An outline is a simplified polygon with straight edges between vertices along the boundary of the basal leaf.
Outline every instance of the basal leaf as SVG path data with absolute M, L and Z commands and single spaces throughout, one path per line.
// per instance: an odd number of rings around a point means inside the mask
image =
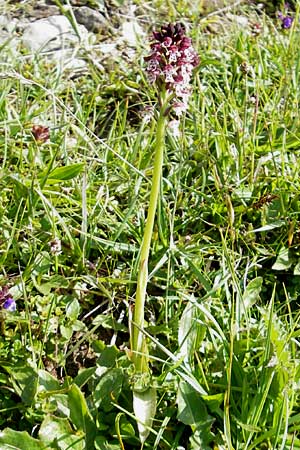
M 195 306 L 191 303 L 188 303 L 183 311 L 181 318 L 179 322 L 178 337 L 179 352 L 179 356 L 182 357 L 186 364 L 191 365 L 194 357 L 194 352 L 197 347 L 199 347 L 199 338 L 201 333 L 203 339 L 203 328 L 196 320 L 196 315 L 197 311 Z
M 190 450 L 209 450 L 211 449 L 211 445 L 210 445 L 213 439 L 213 435 L 210 430 L 211 430 L 211 426 L 214 421 L 212 418 L 208 417 L 208 419 L 199 423 L 195 426 L 192 427 L 193 431 L 193 433 L 190 438 Z
M 94 393 L 94 399 L 96 407 L 100 408 L 107 412 L 109 412 L 113 407 L 113 401 L 117 400 L 122 388 L 124 376 L 122 370 L 118 368 L 109 370 L 103 374 L 95 388 Z
M 39 370 L 38 373 L 38 390 L 41 391 L 56 391 L 60 389 L 60 384 L 58 380 L 48 372 L 44 370 Z
M 181 381 L 178 388 L 177 397 L 178 412 L 177 417 L 180 421 L 187 425 L 193 425 L 201 421 L 207 420 L 208 416 L 206 407 L 204 402 L 202 398 L 199 393 L 192 388 L 187 382 Z
M 96 431 L 96 428 L 88 409 L 88 407 L 84 396 L 79 387 L 75 384 L 73 384 L 68 392 L 68 404 L 70 411 L 70 418 L 71 422 L 75 425 L 78 430 L 82 430 L 85 434 L 86 448 L 93 448 L 93 443 Z
M 84 436 L 80 439 L 80 436 L 74 432 L 68 420 L 68 419 L 48 415 L 44 420 L 41 425 L 39 432 L 39 436 L 42 442 L 49 448 L 49 446 L 56 448 L 60 450 L 66 450 L 71 448 L 75 450 L 84 450 L 85 447 Z
M 259 295 L 261 291 L 262 287 L 263 279 L 262 277 L 256 277 L 248 283 L 244 292 L 243 297 L 243 303 L 244 307 L 246 310 L 255 304 L 259 299 Z
M 285 247 L 281 247 L 280 251 L 275 262 L 272 267 L 273 270 L 286 270 L 290 268 L 294 262 L 292 257 L 291 256 L 289 249 Z
M 6 427 L 3 431 L 0 431 L 0 446 L 1 450 L 47 450 L 47 447 L 40 441 L 31 437 L 28 433 L 24 431 L 20 432 Z
M 69 180 L 75 178 L 78 174 L 82 172 L 86 164 L 82 163 L 75 163 L 77 164 L 67 165 L 69 166 L 58 167 L 53 170 L 48 174 L 47 179 L 48 182 L 53 180 L 62 181 Z
M 146 391 L 140 392 L 133 390 L 133 407 L 135 415 L 137 420 L 137 424 L 139 432 L 140 440 L 142 444 L 145 442 L 150 432 L 155 414 L 156 410 L 157 403 L 156 390 L 154 387 L 149 387 Z

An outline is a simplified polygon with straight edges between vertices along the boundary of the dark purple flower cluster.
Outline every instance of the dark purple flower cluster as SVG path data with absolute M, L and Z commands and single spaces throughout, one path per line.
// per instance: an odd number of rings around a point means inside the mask
M 10 311 L 12 312 L 16 310 L 16 305 L 15 301 L 10 294 L 9 295 L 8 289 L 5 285 L 0 291 L 0 303 L 1 307 L 8 311 Z
M 179 116 L 187 107 L 187 103 L 190 93 L 190 89 L 189 84 L 193 68 L 199 64 L 199 58 L 192 45 L 191 39 L 185 36 L 185 26 L 179 22 L 174 25 L 170 24 L 161 27 L 161 30 L 153 32 L 154 41 L 150 45 L 152 53 L 144 59 L 147 61 L 147 71 L 150 82 L 156 83 L 159 89 L 165 88 L 169 94 L 173 94 L 173 106 L 175 113 Z
M 49 138 L 50 134 L 49 128 L 45 126 L 41 125 L 33 125 L 32 129 L 31 131 L 34 137 L 37 142 L 42 143 L 46 142 Z

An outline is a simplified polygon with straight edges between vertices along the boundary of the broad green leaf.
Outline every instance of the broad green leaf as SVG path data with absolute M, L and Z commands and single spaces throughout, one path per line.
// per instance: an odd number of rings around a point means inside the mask
M 56 406 L 57 410 L 56 412 L 60 415 L 66 417 L 70 417 L 70 412 L 68 398 L 67 394 L 53 394 L 50 399 Z
M 17 394 L 21 396 L 22 400 L 25 404 L 30 405 L 33 401 L 37 391 L 37 385 L 38 377 L 36 372 L 30 367 L 26 367 L 13 366 L 5 368 L 10 374 L 12 383 Z
M 39 370 L 38 373 L 38 390 L 41 391 L 56 391 L 60 389 L 60 384 L 58 380 L 48 372 L 44 370 Z
M 108 443 L 106 437 L 102 436 L 97 436 L 94 443 L 95 445 L 95 450 L 120 450 L 120 446 L 118 442 L 118 441 Z
M 134 428 L 132 424 L 123 417 L 121 421 L 120 422 L 120 430 L 122 435 L 127 437 L 134 437 L 136 433 Z
M 248 283 L 245 290 L 243 294 L 243 305 L 245 309 L 246 310 L 255 304 L 260 299 L 259 295 L 261 291 L 262 287 L 263 279 L 262 277 L 256 277 Z
M 68 404 L 70 411 L 70 418 L 71 422 L 75 425 L 78 430 L 82 430 L 85 434 L 85 438 L 86 448 L 93 448 L 93 443 L 96 431 L 96 427 L 88 410 L 87 404 L 83 394 L 80 389 L 76 384 L 73 384 L 68 392 Z
M 193 431 L 193 433 L 191 437 L 190 438 L 190 450 L 211 450 L 211 445 L 210 445 L 212 442 L 214 437 L 210 430 L 214 420 L 208 416 L 207 420 L 203 421 L 195 426 L 192 427 Z
M 156 390 L 154 387 L 150 387 L 145 391 L 140 392 L 133 390 L 133 407 L 135 416 L 137 420 L 137 425 L 138 427 L 140 440 L 142 444 L 145 442 L 150 432 L 156 411 L 157 399 L 156 394 Z
M 86 430 L 86 421 L 91 419 L 89 414 L 87 405 L 84 396 L 79 387 L 75 384 L 73 384 L 68 392 L 68 400 L 70 412 L 70 417 L 73 424 L 80 430 Z
M 47 181 L 51 181 L 55 180 L 60 181 L 69 180 L 75 178 L 78 174 L 82 172 L 86 164 L 82 163 L 77 163 L 75 164 L 74 164 L 62 167 L 58 167 L 53 170 L 49 173 L 47 177 Z
M 38 381 L 38 377 L 36 373 L 35 373 L 28 378 L 26 384 L 23 389 L 21 396 L 22 400 L 26 405 L 30 405 L 33 403 L 35 396 L 37 392 Z
M 119 351 L 116 346 L 106 346 L 101 352 L 101 354 L 97 362 L 97 365 L 102 367 L 111 368 L 115 366 L 117 357 L 119 355 Z
M 272 267 L 273 270 L 285 270 L 289 269 L 292 265 L 294 261 L 290 254 L 289 249 L 285 247 L 282 247 L 276 260 Z
M 94 398 L 95 406 L 102 409 L 107 412 L 113 409 L 113 402 L 117 400 L 122 389 L 124 377 L 122 369 L 117 368 L 109 370 L 103 374 L 95 388 L 94 393 Z
M 31 437 L 28 433 L 24 431 L 20 432 L 6 427 L 3 431 L 0 431 L 0 446 L 1 450 L 48 450 L 48 447 L 46 446 L 40 441 Z
M 52 289 L 61 288 L 68 288 L 69 284 L 69 282 L 65 277 L 58 275 L 53 275 L 55 276 L 51 276 L 49 280 L 46 281 L 42 280 L 39 285 L 35 279 L 35 286 L 38 290 L 38 291 L 44 295 L 46 295 L 50 293 Z
M 69 340 L 71 339 L 73 332 L 73 330 L 71 326 L 67 327 L 63 325 L 60 325 L 60 329 L 61 335 L 62 335 L 64 339 Z
M 66 317 L 73 321 L 77 319 L 80 312 L 80 306 L 78 300 L 75 298 L 66 305 Z
M 279 220 L 275 221 L 259 228 L 252 230 L 251 229 L 251 233 L 259 232 L 263 232 L 272 230 L 278 228 L 279 228 L 286 225 L 286 221 L 282 220 Z
M 41 425 L 39 432 L 39 436 L 42 442 L 48 447 L 50 446 L 60 450 L 65 450 L 69 449 L 78 450 L 85 450 L 85 445 L 84 434 L 81 438 L 79 434 L 75 434 L 68 420 L 68 419 L 47 415 Z
M 207 420 L 208 416 L 206 407 L 204 402 L 201 396 L 187 383 L 183 381 L 180 381 L 177 394 L 177 399 L 178 411 L 177 418 L 182 422 L 187 425 L 193 425 L 198 423 L 198 422 Z
M 223 415 L 222 406 L 224 403 L 224 395 L 222 392 L 221 394 L 207 395 L 206 395 L 202 397 L 208 409 L 211 413 L 215 413 L 221 416 L 220 417 L 224 416 Z
M 300 275 L 300 261 L 298 261 L 294 268 L 294 275 Z
M 95 373 L 96 371 L 96 367 L 91 367 L 84 369 L 80 370 L 77 376 L 73 380 L 75 384 L 79 387 L 81 387 L 86 384 Z
M 52 260 L 48 252 L 44 251 L 38 253 L 35 259 L 33 264 L 32 277 L 34 277 L 43 274 L 47 274 L 52 264 Z
M 250 201 L 253 193 L 253 190 L 248 187 L 242 186 L 241 187 L 234 189 L 232 194 L 234 198 L 235 197 L 237 197 L 239 199 L 247 201 Z
M 197 309 L 192 303 L 188 302 L 182 314 L 181 318 L 179 322 L 178 335 L 179 357 L 182 357 L 186 364 L 191 365 L 193 361 L 195 348 L 199 348 L 200 343 L 198 338 L 200 337 L 202 341 L 205 332 L 204 328 L 196 320 Z
M 104 328 L 113 329 L 116 331 L 120 331 L 127 332 L 128 330 L 127 326 L 122 323 L 118 323 L 113 317 L 105 315 L 106 314 L 98 314 L 100 315 L 96 316 L 92 323 L 94 325 L 102 326 Z

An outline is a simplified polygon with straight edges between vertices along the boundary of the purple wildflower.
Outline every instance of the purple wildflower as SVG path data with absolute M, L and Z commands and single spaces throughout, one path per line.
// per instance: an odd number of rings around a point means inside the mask
M 290 29 L 292 25 L 293 21 L 293 18 L 289 16 L 285 16 L 284 18 L 283 16 L 282 23 L 282 27 L 285 29 Z
M 0 291 L 0 305 L 5 309 L 8 311 L 12 311 L 11 312 L 16 310 L 16 305 L 15 301 L 10 294 L 9 295 L 8 289 L 5 285 Z
M 161 27 L 161 31 L 153 31 L 154 42 L 150 45 L 152 53 L 144 59 L 147 61 L 147 72 L 150 82 L 156 83 L 159 89 L 166 90 L 168 94 L 173 96 L 173 105 L 175 113 L 178 116 L 187 109 L 187 104 L 190 93 L 190 89 L 189 84 L 193 68 L 199 64 L 199 58 L 192 45 L 191 39 L 185 36 L 185 27 L 180 23 L 176 23 L 175 25 L 171 24 Z
M 281 22 L 282 28 L 285 29 L 290 29 L 293 23 L 294 18 L 288 15 L 284 15 L 282 12 L 278 12 L 277 15 L 277 16 Z
M 8 297 L 3 304 L 3 308 L 7 310 L 7 311 L 14 312 L 16 309 L 16 304 L 15 300 L 11 297 Z

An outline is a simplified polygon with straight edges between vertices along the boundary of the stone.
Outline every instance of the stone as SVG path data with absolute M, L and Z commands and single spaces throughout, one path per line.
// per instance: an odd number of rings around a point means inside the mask
M 50 17 L 37 20 L 29 24 L 25 29 L 22 38 L 22 43 L 24 47 L 31 51 L 35 52 L 42 51 L 42 52 L 60 49 L 77 44 L 79 40 L 69 20 L 64 15 L 55 15 Z M 83 39 L 87 38 L 88 33 L 85 27 L 78 25 L 79 33 Z
M 143 41 L 145 34 L 143 30 L 140 26 L 135 19 L 134 19 L 123 22 L 121 26 L 121 31 L 119 41 L 122 41 L 132 47 L 137 47 L 138 45 L 139 40 Z
M 8 16 L 4 15 L 0 15 L 0 46 L 9 48 L 11 50 L 16 51 L 18 43 L 17 40 L 16 36 L 14 33 L 17 27 L 18 20 L 16 19 L 10 19 Z
M 35 18 L 36 19 L 40 19 L 49 17 L 55 15 L 60 15 L 60 10 L 57 6 L 53 5 L 47 5 L 40 2 L 33 6 L 34 7 L 32 11 L 31 16 Z
M 226 15 L 228 18 L 229 19 L 238 26 L 239 26 L 242 28 L 247 28 L 247 27 L 249 24 L 248 18 L 244 16 L 240 15 L 230 14 L 232 13 L 227 13 Z
M 0 29 L 7 31 L 7 32 L 11 33 L 16 30 L 17 24 L 18 24 L 18 20 L 15 18 L 11 18 L 5 15 L 0 15 Z
M 105 30 L 109 28 L 109 24 L 104 16 L 97 11 L 86 6 L 81 6 L 73 9 L 75 17 L 78 23 L 84 25 L 88 31 L 95 32 L 100 32 Z

